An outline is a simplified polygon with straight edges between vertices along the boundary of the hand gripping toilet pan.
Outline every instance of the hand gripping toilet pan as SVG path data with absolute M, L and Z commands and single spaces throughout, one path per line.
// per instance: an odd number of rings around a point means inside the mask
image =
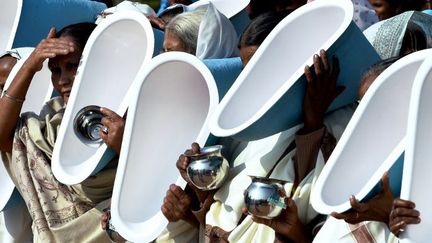
M 403 177 L 402 181 L 401 198 L 415 202 L 416 208 L 420 213 L 421 222 L 416 225 L 408 225 L 405 231 L 400 234 L 401 242 L 407 243 L 422 242 L 428 242 L 432 237 L 431 226 L 432 228 L 432 218 L 431 197 L 430 190 L 432 186 L 431 178 L 432 174 L 431 158 L 430 154 L 432 143 L 432 131 L 431 127 L 432 121 L 431 105 L 432 93 L 432 53 L 429 51 L 429 56 L 423 63 L 419 69 L 413 85 L 408 119 L 407 138 Z
M 336 55 L 340 61 L 340 72 L 338 84 L 346 87 L 345 91 L 334 101 L 328 111 L 330 111 L 350 103 L 357 99 L 357 90 L 363 71 L 379 59 L 378 55 L 359 29 L 352 21 L 353 13 L 353 7 L 350 0 L 327 0 L 309 3 L 293 12 L 278 24 L 263 42 L 237 79 L 227 94 L 222 100 L 211 119 L 210 124 L 211 131 L 214 135 L 222 137 L 231 136 L 241 140 L 257 140 L 288 129 L 302 122 L 302 111 L 306 82 L 304 75 L 304 66 L 313 64 L 312 56 L 322 49 L 326 49 L 330 62 L 332 56 Z
M 51 98 L 53 90 L 51 82 L 51 73 L 47 66 L 47 62 L 44 62 L 43 67 L 40 71 L 35 74 L 29 88 L 22 108 L 20 113 L 30 112 L 39 113 L 46 102 Z M 20 199 L 19 193 L 13 194 L 15 187 L 4 166 L 0 165 L 0 209 L 4 209 L 14 206 Z M 17 73 L 32 52 L 34 48 L 18 48 L 13 50 L 17 56 L 21 57 L 20 58 L 11 71 L 5 83 L 5 91 L 9 87 Z M 0 157 L 0 163 L 2 162 Z
M 390 186 L 394 189 L 400 185 L 401 177 L 401 166 L 395 170 L 390 169 L 398 161 L 402 160 L 405 147 L 405 139 L 407 128 L 408 113 L 413 81 L 420 66 L 427 56 L 432 56 L 432 50 L 416 52 L 401 59 L 396 62 L 379 75 L 366 93 L 353 115 L 337 145 L 319 176 L 311 196 L 312 205 L 317 211 L 323 214 L 328 214 L 332 212 L 343 212 L 351 208 L 349 198 L 352 194 L 360 201 L 377 185 L 385 171 L 389 171 L 390 181 Z
M 74 132 L 74 119 L 83 108 L 94 105 L 108 108 L 123 116 L 128 106 L 127 92 L 139 71 L 152 58 L 154 42 L 153 31 L 149 22 L 145 16 L 135 11 L 122 11 L 116 13 L 111 17 L 100 23 L 92 33 L 84 49 L 77 73 L 54 148 L 52 160 L 52 170 L 57 179 L 64 184 L 78 184 L 92 174 L 97 172 L 105 166 L 113 156 L 112 151 L 107 149 L 105 144 L 90 144 L 83 142 Z
M 2 6 L 0 10 L 0 51 L 8 50 L 12 48 L 13 43 L 18 25 L 21 13 L 22 7 L 22 0 L 2 0 Z
M 210 134 L 207 122 L 219 99 L 216 84 L 213 77 L 208 69 L 199 59 L 189 54 L 177 52 L 171 52 L 162 54 L 154 58 L 145 69 L 140 72 L 131 89 L 130 102 L 121 151 L 112 197 L 111 214 L 114 227 L 125 238 L 134 242 L 149 242 L 155 239 L 166 226 L 168 222 L 160 210 L 163 200 L 170 184 L 175 183 L 183 188 L 186 184 L 180 176 L 176 164 L 178 157 L 194 140 L 203 147 Z

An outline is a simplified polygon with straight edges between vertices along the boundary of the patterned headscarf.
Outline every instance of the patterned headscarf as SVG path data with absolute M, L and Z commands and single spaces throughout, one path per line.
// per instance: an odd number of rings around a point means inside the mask
M 404 39 L 408 37 L 412 39 L 409 41 L 420 41 L 416 35 L 420 34 L 426 46 L 416 47 L 415 45 L 413 48 L 418 50 L 418 48 L 432 48 L 432 16 L 418 11 L 408 11 L 391 18 L 380 22 L 371 27 L 365 31 L 365 34 L 380 56 L 383 59 L 399 56 L 405 54 L 400 52 L 403 47 Z M 405 34 L 409 32 L 409 36 Z

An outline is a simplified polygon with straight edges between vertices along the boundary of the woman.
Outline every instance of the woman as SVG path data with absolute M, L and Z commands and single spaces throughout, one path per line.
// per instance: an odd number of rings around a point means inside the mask
M 202 20 L 206 12 L 202 10 L 191 12 L 186 12 L 178 15 L 169 21 L 165 28 L 165 33 L 163 47 L 164 52 L 173 51 L 180 51 L 189 53 L 193 55 L 196 53 L 196 48 L 198 37 L 199 27 Z
M 327 132 L 331 127 L 327 130 L 324 126 L 324 113 L 335 97 L 343 91 L 343 87 L 338 87 L 335 82 L 338 74 L 338 66 L 335 58 L 332 71 L 324 50 L 314 57 L 314 65 L 318 76 L 314 79 L 308 66 L 304 69 L 309 81 L 304 103 L 305 123 L 303 127 L 297 127 L 263 139 L 246 143 L 241 143 L 234 141 L 225 144 L 228 148 L 226 156 L 232 165 L 230 180 L 217 191 L 209 192 L 202 192 L 197 189 L 189 182 L 185 191 L 172 184 L 162 206 L 162 211 L 171 223 L 182 219 L 191 225 L 200 226 L 208 242 L 270 242 L 274 240 L 301 242 L 309 242 L 313 239 L 312 226 L 321 220 L 317 213 L 308 205 L 310 188 L 334 145 L 335 141 Z M 293 198 L 286 201 L 287 209 L 281 216 L 270 221 L 242 215 L 243 199 L 243 191 L 248 185 L 247 175 L 266 176 L 274 166 L 275 170 L 269 177 L 288 180 L 289 189 L 285 192 Z M 257 18 L 246 30 L 240 43 L 243 64 L 246 65 L 250 57 L 272 29 L 282 18 L 271 14 L 261 20 Z M 191 149 L 181 156 L 177 162 L 177 166 L 183 178 L 187 181 L 186 169 L 189 162 L 187 154 L 200 152 L 198 144 L 193 144 Z M 269 25 L 267 30 L 260 30 L 261 24 L 274 23 L 273 26 Z M 257 26 L 255 21 L 262 23 Z
M 392 206 L 394 196 L 390 189 L 389 178 L 389 174 L 386 172 L 381 179 L 382 189 L 376 196 L 364 202 L 360 202 L 353 196 L 349 199 L 352 209 L 343 213 L 332 212 L 331 216 L 337 219 L 346 221 L 334 221 L 330 218 L 331 224 L 331 230 L 337 231 L 335 240 L 342 242 L 362 242 L 362 239 L 367 238 L 379 242 L 385 242 L 389 239 L 392 240 L 389 236 L 387 228 L 389 224 L 389 216 Z M 370 86 L 381 73 L 400 58 L 398 56 L 393 58 L 385 59 L 373 65 L 364 73 L 358 92 L 359 99 L 362 99 Z
M 163 51 L 179 51 L 188 53 L 196 56 L 200 59 L 217 59 L 238 56 L 237 41 L 237 34 L 234 27 L 228 18 L 218 11 L 214 5 L 210 3 L 206 9 L 199 8 L 192 12 L 186 12 L 178 15 L 168 22 L 165 28 L 165 34 L 163 46 Z
M 51 156 L 58 129 L 61 122 L 65 106 L 67 104 L 83 49 L 88 38 L 96 25 L 89 23 L 80 23 L 66 27 L 56 34 L 55 29 L 51 29 L 46 39 L 40 42 L 18 72 L 13 81 L 0 100 L 0 116 L 8 119 L 0 119 L 0 148 L 5 166 L 21 195 L 25 201 L 33 221 L 32 227 L 34 242 L 84 242 L 95 241 L 102 242 L 108 240 L 104 231 L 100 230 L 99 223 L 100 213 L 98 209 L 103 201 L 111 196 L 116 167 L 115 162 L 111 162 L 108 166 L 94 177 L 89 178 L 80 184 L 69 186 L 59 183 L 54 177 L 51 170 Z M 39 115 L 32 113 L 19 114 L 33 76 L 42 68 L 43 62 L 48 59 L 48 66 L 52 73 L 51 79 L 54 89 L 61 95 L 48 101 Z

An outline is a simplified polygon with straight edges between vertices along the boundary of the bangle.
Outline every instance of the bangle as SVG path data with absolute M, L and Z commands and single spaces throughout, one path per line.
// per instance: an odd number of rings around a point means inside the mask
M 9 99 L 15 102 L 23 104 L 21 103 L 24 103 L 25 99 L 25 98 L 23 99 L 15 97 L 8 95 L 7 90 L 5 90 L 4 89 L 3 94 L 4 97 Z

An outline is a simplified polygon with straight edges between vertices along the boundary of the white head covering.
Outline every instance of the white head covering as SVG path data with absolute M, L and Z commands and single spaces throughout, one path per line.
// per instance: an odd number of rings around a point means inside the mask
M 207 12 L 204 17 L 200 25 L 197 43 L 196 56 L 200 59 L 207 59 L 224 58 L 229 57 L 238 56 L 238 46 L 237 48 L 238 37 L 234 27 L 227 17 L 220 13 L 211 2 L 208 6 Z
M 393 17 L 380 22 L 372 26 L 365 30 L 365 34 L 370 42 L 383 60 L 391 57 L 398 56 L 400 53 L 404 36 L 407 28 L 408 23 L 412 16 L 415 11 L 408 11 Z
M 407 27 L 409 21 L 414 12 L 410 11 L 398 15 L 390 19 L 381 25 L 373 42 L 374 47 L 380 55 L 382 59 L 393 57 L 399 55 L 402 44 Z

